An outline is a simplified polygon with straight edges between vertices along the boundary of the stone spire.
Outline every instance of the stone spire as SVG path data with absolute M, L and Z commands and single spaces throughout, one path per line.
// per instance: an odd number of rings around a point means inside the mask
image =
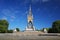
M 29 10 L 29 14 L 32 15 L 31 5 L 30 4 Z
M 28 18 L 28 22 L 31 21 L 33 22 L 33 17 L 31 7 L 31 6 L 30 4 L 29 11 Z

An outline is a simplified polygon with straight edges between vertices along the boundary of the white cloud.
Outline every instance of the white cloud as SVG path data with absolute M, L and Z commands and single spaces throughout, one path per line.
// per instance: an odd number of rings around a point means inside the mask
M 7 9 L 3 9 L 2 12 L 5 16 L 9 16 L 13 15 L 13 12 L 11 10 Z
M 4 17 L 1 18 L 7 20 L 7 19 L 8 18 L 4 16 Z
M 24 14 L 21 15 L 24 16 L 28 14 L 28 11 L 25 11 Z
M 15 19 L 11 19 L 9 20 L 13 22 L 14 20 Z
M 32 0 L 32 2 L 38 2 L 40 0 Z
M 15 16 L 11 16 L 10 19 L 10 21 L 14 21 L 16 17 Z
M 13 19 L 17 18 L 15 16 L 11 16 L 12 20 Z
M 28 12 L 29 11 L 24 12 L 27 14 Z
M 50 0 L 41 0 L 44 2 L 48 2 Z
M 34 4 L 40 1 L 38 0 L 32 0 L 32 4 L 33 2 Z
M 31 1 L 29 0 L 25 0 L 19 4 L 22 5 L 27 6 L 25 5 Z
M 4 16 L 2 19 L 7 19 L 7 17 L 8 17 L 10 21 L 14 21 L 16 17 L 17 16 L 15 16 L 18 11 L 12 9 L 8 10 L 10 9 L 3 9 L 2 12 Z
M 48 2 L 50 0 L 32 0 L 32 3 L 34 3 L 41 2 L 39 3 L 44 2 Z
M 37 11 L 40 11 L 40 8 L 38 8 Z

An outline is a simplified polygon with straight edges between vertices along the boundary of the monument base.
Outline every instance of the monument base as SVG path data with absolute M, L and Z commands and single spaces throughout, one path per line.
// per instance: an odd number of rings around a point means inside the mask
M 26 32 L 39 32 L 37 31 L 25 30 L 27 31 L 23 31 Z

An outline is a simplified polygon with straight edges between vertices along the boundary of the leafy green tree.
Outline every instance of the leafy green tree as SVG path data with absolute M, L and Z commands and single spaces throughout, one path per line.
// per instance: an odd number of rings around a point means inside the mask
M 0 20 L 0 33 L 4 33 L 7 32 L 9 24 L 7 20 Z
M 49 28 L 48 33 L 53 33 L 53 29 L 51 28 Z
M 19 29 L 19 28 L 16 28 L 17 32 L 21 31 Z
M 8 33 L 13 33 L 13 30 L 8 30 Z
M 53 27 L 53 32 L 56 33 L 60 33 L 60 20 L 53 22 L 52 29 Z
M 53 28 L 50 28 L 49 32 L 56 33 L 60 33 L 60 20 L 53 22 L 52 27 Z M 51 30 L 51 31 L 50 32 L 50 30 Z
M 42 30 L 36 29 L 36 31 L 40 31 Z

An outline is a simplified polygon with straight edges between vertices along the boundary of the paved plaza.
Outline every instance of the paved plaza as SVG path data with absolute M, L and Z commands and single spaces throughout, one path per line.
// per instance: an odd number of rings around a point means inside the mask
M 44 35 L 46 36 L 40 35 L 42 36 L 34 35 L 23 35 L 15 33 L 7 33 L 3 34 L 0 34 L 0 40 L 60 40 L 60 36 L 55 36 L 57 35 L 53 36 L 48 36 Z

